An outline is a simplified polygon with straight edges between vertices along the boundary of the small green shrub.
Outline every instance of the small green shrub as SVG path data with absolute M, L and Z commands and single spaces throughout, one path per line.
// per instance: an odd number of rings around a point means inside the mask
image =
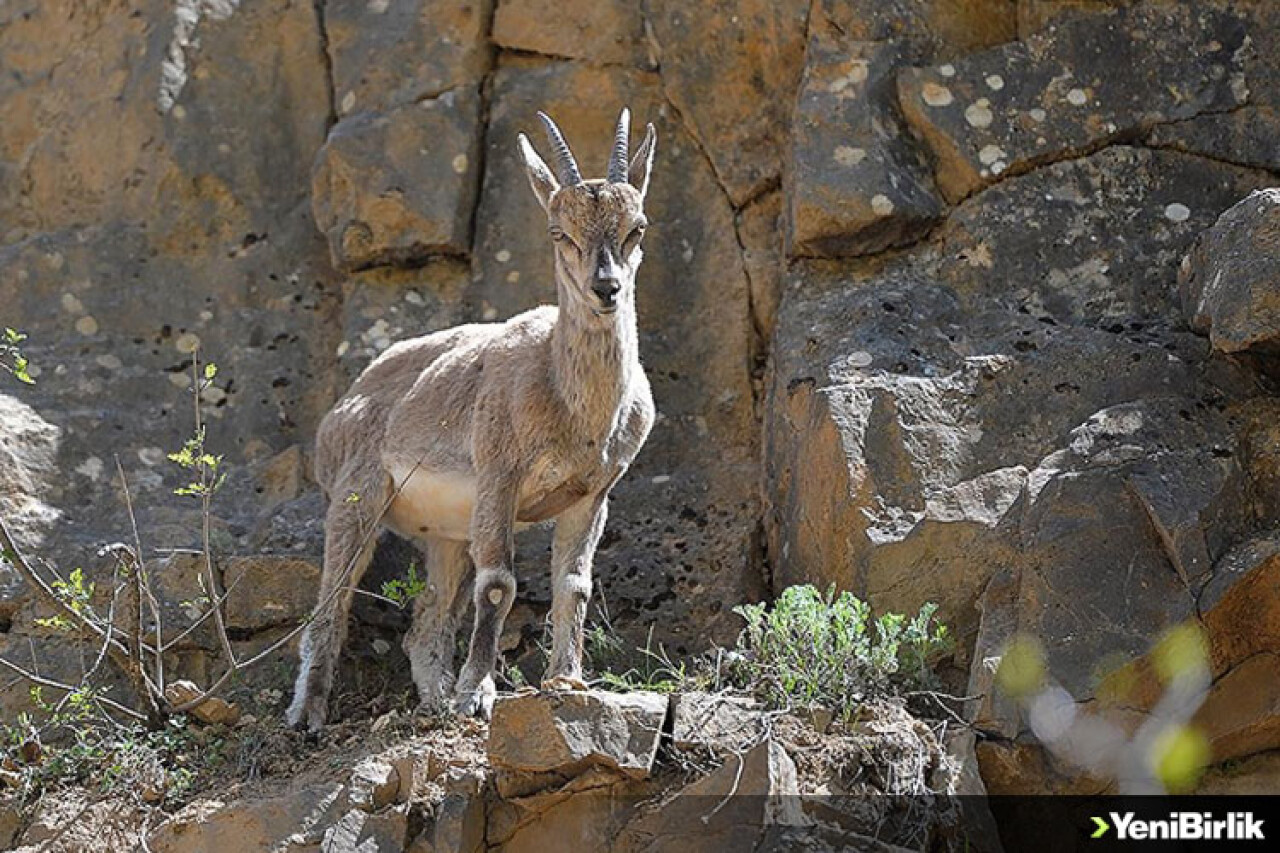
M 396 604 L 403 609 L 427 588 L 427 577 L 419 575 L 416 563 L 410 561 L 405 578 L 398 578 L 386 581 L 382 587 L 382 596 Z
M 30 363 L 21 350 L 21 345 L 26 339 L 26 335 L 11 328 L 6 327 L 0 330 L 0 368 L 10 373 L 21 382 L 28 384 L 34 384 L 34 380 L 29 372 Z
M 951 647 L 946 627 L 934 621 L 937 604 L 925 604 L 913 619 L 894 612 L 873 617 L 870 606 L 846 591 L 836 595 L 833 587 L 824 595 L 811 585 L 788 587 L 772 606 L 762 603 L 734 608 L 747 622 L 735 653 L 729 656 L 726 674 L 733 685 L 753 691 L 766 704 L 778 708 L 820 706 L 848 715 L 865 697 L 931 685 L 934 677 L 929 665 Z

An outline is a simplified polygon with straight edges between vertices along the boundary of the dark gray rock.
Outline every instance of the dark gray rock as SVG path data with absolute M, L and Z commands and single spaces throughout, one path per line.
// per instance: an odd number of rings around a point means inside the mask
M 1246 23 L 1237 15 L 1207 5 L 1132 6 L 1109 14 L 1073 19 L 1026 39 L 951 63 L 903 71 L 899 78 L 899 92 L 904 115 L 933 151 L 939 188 L 950 202 L 961 200 L 980 188 L 1038 165 L 1073 156 L 1157 122 L 1185 119 L 1206 112 L 1227 110 L 1245 103 L 1248 97 L 1247 69 L 1250 53 Z
M 927 231 L 941 215 L 941 202 L 934 190 L 930 170 L 903 127 L 893 94 L 893 75 L 904 56 L 900 45 L 893 42 L 847 42 L 834 28 L 811 35 L 794 123 L 788 182 L 790 253 L 799 256 L 835 256 L 868 254 L 913 241 Z
M 1213 226 L 1202 234 L 1181 266 L 1179 284 L 1184 311 L 1193 328 L 1208 335 L 1215 349 L 1227 353 L 1253 350 L 1274 353 L 1280 351 L 1280 189 L 1267 189 L 1254 192 L 1223 214 Z
M 318 157 L 312 181 L 312 206 L 317 226 L 328 238 L 334 266 L 347 271 L 383 264 L 415 264 L 433 255 L 467 255 L 471 245 L 471 217 L 479 181 L 479 98 L 476 89 L 463 86 L 431 99 L 391 109 L 384 113 L 357 113 L 336 124 Z

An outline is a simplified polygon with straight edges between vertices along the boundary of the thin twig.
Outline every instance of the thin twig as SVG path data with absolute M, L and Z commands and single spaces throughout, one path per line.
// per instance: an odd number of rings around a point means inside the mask
M 153 653 L 155 669 L 154 683 L 158 692 L 162 698 L 165 685 L 162 610 L 151 586 L 150 578 L 143 552 L 138 524 L 126 476 L 117 454 L 115 460 L 122 491 L 133 535 L 137 565 L 136 580 L 135 584 L 140 594 L 145 594 L 154 627 L 154 647 Z M 137 654 L 140 666 L 142 665 L 141 640 L 144 632 L 141 610 L 139 605 L 136 633 L 138 641 Z
M 22 678 L 35 684 L 53 689 L 65 691 L 69 693 L 78 690 L 75 686 L 70 685 L 40 676 L 0 656 L 0 664 Z M 137 711 L 105 697 L 95 696 L 95 700 L 100 702 L 118 712 L 139 720 L 144 720 L 145 716 Z

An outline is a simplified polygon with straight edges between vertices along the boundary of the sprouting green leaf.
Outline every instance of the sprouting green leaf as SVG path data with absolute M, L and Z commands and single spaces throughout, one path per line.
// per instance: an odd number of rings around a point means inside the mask
M 211 381 L 216 377 L 218 370 L 217 364 L 210 362 L 204 366 L 204 379 Z

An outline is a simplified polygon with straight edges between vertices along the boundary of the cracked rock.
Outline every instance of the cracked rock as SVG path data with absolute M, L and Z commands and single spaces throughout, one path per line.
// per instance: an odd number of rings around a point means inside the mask
M 317 226 L 327 236 L 333 263 L 345 272 L 382 264 L 414 264 L 436 254 L 466 255 L 470 250 L 472 212 L 478 185 L 479 98 L 475 88 L 458 88 L 433 100 L 397 107 L 385 113 L 358 113 L 336 124 L 318 157 L 313 175 L 312 209 Z
M 588 60 L 599 63 L 649 67 L 651 51 L 645 40 L 645 29 L 641 4 L 624 0 L 596 0 L 567 4 L 562 0 L 506 0 L 499 4 L 494 14 L 493 41 L 501 47 L 553 56 Z
M 900 103 L 908 120 L 933 151 L 938 186 L 949 201 L 955 202 L 1006 175 L 1072 156 L 1151 125 L 1233 108 L 1245 103 L 1250 94 L 1246 74 L 1251 52 L 1245 22 L 1231 12 L 1200 6 L 1164 5 L 1153 7 L 1139 6 L 1069 21 L 1027 39 L 946 64 L 904 70 L 898 78 Z
M 487 31 L 495 0 L 326 0 L 324 11 L 329 55 L 332 61 L 333 97 L 339 117 L 359 112 L 376 111 L 435 97 L 452 88 L 478 83 L 491 62 Z
M 402 781 L 400 771 L 391 763 L 374 758 L 370 758 L 360 762 L 353 770 L 349 783 L 348 797 L 353 805 L 366 811 L 377 811 L 396 801 L 400 796 Z
M 732 755 L 713 773 L 688 785 L 662 808 L 633 820 L 620 834 L 615 849 L 627 853 L 653 852 L 675 849 L 696 850 L 753 850 L 770 827 L 808 825 L 803 813 L 795 765 L 785 749 L 770 738 L 741 755 Z
M 848 256 L 869 254 L 916 240 L 939 218 L 942 208 L 925 161 L 906 133 L 892 96 L 892 75 L 904 56 L 901 47 L 895 42 L 847 42 L 832 29 L 811 36 L 793 128 L 791 170 L 789 174 L 789 219 L 791 254 L 805 256 Z
M 558 773 L 572 776 L 592 766 L 611 768 L 633 778 L 646 778 L 654 761 L 668 707 L 668 697 L 659 694 L 639 692 L 627 694 L 590 691 L 558 693 L 538 693 L 499 699 L 495 705 L 488 747 L 489 760 L 495 768 L 526 773 Z

